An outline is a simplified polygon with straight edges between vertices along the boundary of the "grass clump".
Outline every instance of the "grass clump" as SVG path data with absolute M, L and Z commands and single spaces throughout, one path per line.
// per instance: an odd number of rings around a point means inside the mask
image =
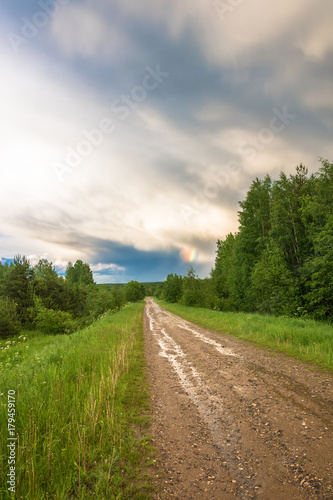
M 144 467 L 152 451 L 149 445 L 148 428 L 148 400 L 143 345 L 142 315 L 144 303 L 129 304 L 116 314 L 107 315 L 88 327 L 71 335 L 44 336 L 36 332 L 26 336 L 19 346 L 10 339 L 10 348 L 0 350 L 1 374 L 2 379 L 0 417 L 2 422 L 7 422 L 7 392 L 15 389 L 16 407 L 15 427 L 18 439 L 16 447 L 16 490 L 15 497 L 27 500 L 58 499 L 104 499 L 149 498 L 150 482 L 144 471 Z M 2 432 L 0 476 L 1 480 L 1 498 L 9 497 L 6 484 L 8 452 L 5 432 Z
M 302 360 L 313 363 L 323 368 L 333 371 L 333 325 L 313 320 L 296 318 L 277 317 L 262 315 L 255 313 L 231 312 L 224 312 L 203 308 L 189 307 L 178 304 L 171 304 L 161 300 L 156 300 L 160 305 L 171 312 L 199 325 L 226 334 L 233 335 L 246 340 L 254 342 L 262 346 L 272 348 Z

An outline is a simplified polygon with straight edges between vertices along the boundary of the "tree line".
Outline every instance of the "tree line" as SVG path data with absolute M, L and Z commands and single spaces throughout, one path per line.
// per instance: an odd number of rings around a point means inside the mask
M 228 234 L 224 239 L 218 240 L 215 263 L 209 278 L 200 281 L 191 267 L 186 276 L 169 275 L 159 291 L 160 296 L 171 302 L 180 302 L 186 305 L 209 307 L 225 311 L 255 311 L 266 314 L 305 317 L 323 320 L 332 320 L 333 314 L 333 164 L 321 158 L 321 166 L 316 173 L 308 175 L 308 169 L 302 164 L 296 167 L 296 172 L 288 176 L 282 172 L 277 180 L 272 180 L 268 174 L 262 179 L 256 178 L 252 183 L 245 198 L 240 204 L 238 232 Z
M 128 302 L 140 300 L 146 296 L 145 287 L 136 281 L 132 281 L 123 286 L 96 285 L 89 265 L 81 260 L 77 260 L 74 265 L 69 261 L 64 278 L 58 275 L 52 263 L 45 259 L 41 259 L 34 267 L 25 256 L 17 255 L 10 264 L 0 264 L 0 337 L 6 337 L 17 334 L 23 329 L 36 329 L 46 333 L 69 333 L 90 323 L 106 312 L 112 312 L 118 310 Z

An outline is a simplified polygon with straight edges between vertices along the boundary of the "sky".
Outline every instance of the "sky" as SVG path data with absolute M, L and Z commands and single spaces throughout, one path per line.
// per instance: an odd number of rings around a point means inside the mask
M 281 171 L 292 174 L 301 162 L 313 173 L 320 169 L 319 156 L 333 161 L 333 124 L 333 3 L 329 0 L 291 0 L 272 3 L 265 0 L 32 0 L 1 1 L 0 10 L 1 115 L 0 120 L 0 258 L 10 260 L 16 254 L 26 255 L 34 265 L 41 258 L 48 258 L 61 274 L 69 261 L 83 260 L 91 266 L 96 282 L 161 281 L 170 273 L 184 274 L 191 263 L 200 277 L 208 276 L 214 263 L 217 240 L 238 229 L 237 211 L 253 180 L 269 174 L 276 179 Z

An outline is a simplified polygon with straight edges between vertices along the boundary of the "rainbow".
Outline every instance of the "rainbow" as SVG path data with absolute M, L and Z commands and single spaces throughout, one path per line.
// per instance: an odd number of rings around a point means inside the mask
M 188 249 L 183 251 L 182 253 L 183 259 L 187 262 L 194 262 L 197 260 L 198 254 L 198 250 L 195 248 L 191 248 L 193 249 Z

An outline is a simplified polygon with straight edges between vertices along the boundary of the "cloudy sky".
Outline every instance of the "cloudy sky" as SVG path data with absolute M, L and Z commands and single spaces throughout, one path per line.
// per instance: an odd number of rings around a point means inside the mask
M 19 253 L 28 256 L 33 263 L 45 256 L 61 270 L 70 261 L 81 259 L 91 264 L 96 282 L 125 282 L 131 279 L 144 281 L 163 280 L 169 272 L 185 273 L 190 260 L 201 277 L 207 275 L 213 265 L 217 239 L 237 230 L 238 201 L 243 199 L 253 179 L 269 173 L 276 178 L 281 170 L 291 174 L 301 161 L 312 173 L 319 169 L 318 156 L 333 160 L 332 130 L 333 126 L 333 5 L 331 0 L 291 0 L 273 3 L 266 0 L 30 0 L 6 1 L 0 7 L 1 112 L 0 129 L 0 211 L 0 257 L 8 259 Z

